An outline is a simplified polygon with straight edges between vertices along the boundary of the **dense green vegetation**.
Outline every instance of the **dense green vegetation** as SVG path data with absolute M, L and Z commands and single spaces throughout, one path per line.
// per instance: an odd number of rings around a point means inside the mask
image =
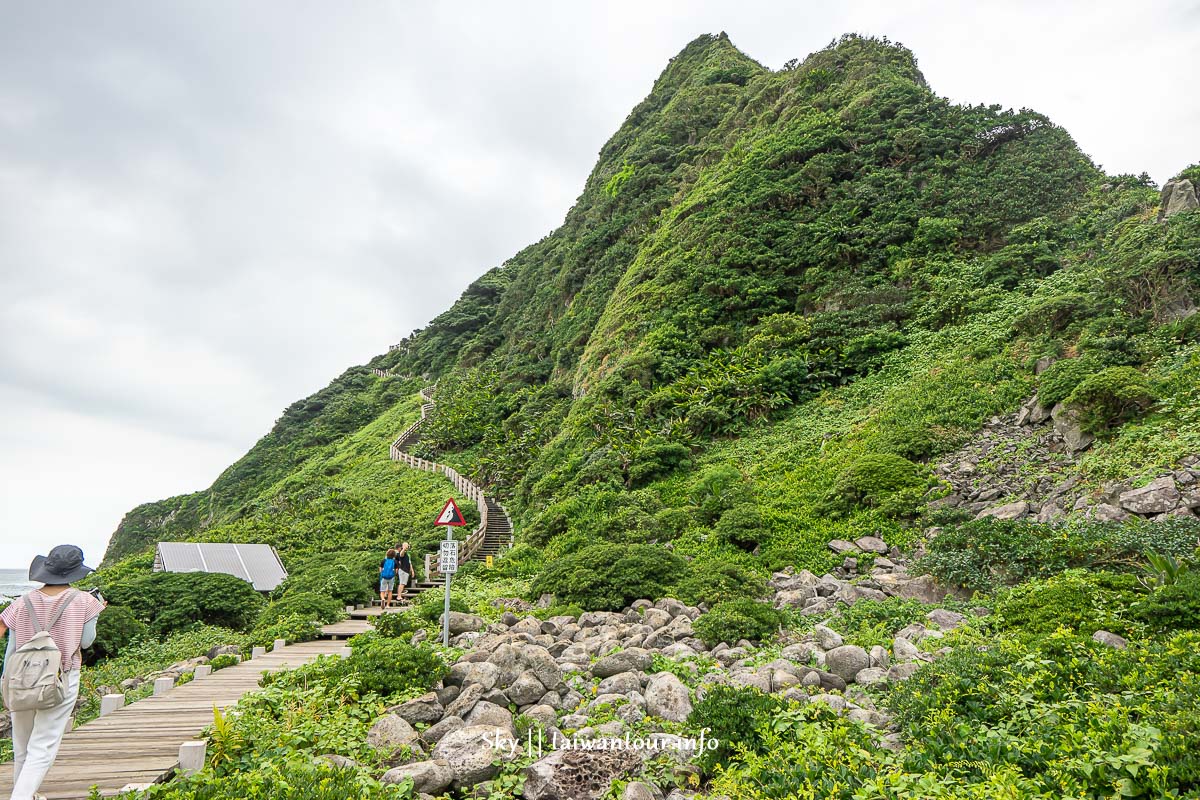
M 1069 476 L 1081 498 L 1109 495 L 1108 481 L 1142 484 L 1200 448 L 1200 211 L 1158 220 L 1158 191 L 1147 176 L 1104 175 L 1050 119 L 1033 111 L 954 105 L 928 88 L 911 53 L 891 42 L 849 35 L 775 73 L 744 56 L 723 34 L 694 40 L 671 63 L 601 152 L 580 198 L 558 230 L 482 276 L 449 310 L 368 365 L 437 382 L 437 402 L 419 451 L 473 475 L 513 511 L 519 544 L 491 570 L 472 564 L 463 569 L 452 608 L 498 619 L 505 601 L 555 596 L 539 617 L 621 608 L 637 599 L 673 595 L 708 607 L 694 627 L 705 640 L 761 640 L 760 664 L 777 654 L 776 631 L 800 634 L 825 618 L 854 645 L 888 645 L 902 627 L 924 621 L 928 607 L 912 600 L 862 600 L 817 619 L 766 605 L 769 572 L 789 566 L 822 574 L 843 562 L 826 543 L 872 534 L 921 559 L 912 566 L 962 594 L 955 610 L 988 609 L 936 643 L 953 647 L 906 683 L 870 689 L 871 700 L 894 714 L 902 737 L 881 748 L 880 733 L 817 702 L 801 705 L 744 688 L 712 688 L 690 720 L 727 740 L 693 778 L 718 795 L 740 798 L 1188 797 L 1200 790 L 1194 742 L 1200 717 L 1200 569 L 1194 565 L 1199 523 L 1192 515 L 1103 523 L 1073 513 L 1052 522 L 982 520 L 927 505 L 949 491 L 935 465 L 1033 394 L 1098 438 L 1063 474 L 1023 474 L 1029 485 Z M 95 681 L 120 679 L 136 657 L 151 665 L 195 645 L 303 637 L 344 605 L 368 599 L 380 550 L 406 537 L 422 555 L 438 536 L 427 524 L 447 495 L 446 481 L 390 463 L 386 444 L 417 417 L 420 381 L 356 368 L 285 412 L 270 434 L 204 492 L 138 507 L 121 523 L 97 581 L 126 610 L 109 612 Z M 442 674 L 440 651 L 410 647 L 409 635 L 435 621 L 441 604 L 429 595 L 358 642 L 346 662 L 324 662 L 276 679 L 215 730 L 218 756 L 206 774 L 153 795 L 174 799 L 231 796 L 406 797 L 367 776 L 383 764 L 361 735 L 385 704 L 425 690 Z M 252 614 L 234 618 L 202 584 L 180 587 L 148 574 L 154 540 L 265 541 L 279 548 L 292 577 Z M 310 762 L 322 752 L 355 757 L 365 770 L 343 773 Z M 187 601 L 170 613 L 144 598 L 169 588 Z M 1124 651 L 1091 640 L 1097 629 L 1128 637 Z M 156 644 L 138 626 L 173 636 Z

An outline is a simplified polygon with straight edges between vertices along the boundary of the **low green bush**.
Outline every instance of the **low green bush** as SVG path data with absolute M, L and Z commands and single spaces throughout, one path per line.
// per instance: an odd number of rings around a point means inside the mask
M 249 583 L 231 575 L 216 573 L 180 573 L 159 572 L 133 576 L 123 581 L 105 586 L 104 593 L 110 604 L 127 607 L 156 634 L 163 635 L 188 628 L 201 623 L 244 631 L 253 626 L 265 604 L 264 599 Z
M 1094 642 L 1087 636 L 1058 632 L 1035 638 L 995 637 L 984 647 L 960 646 L 893 688 L 887 703 L 907 742 L 902 763 L 925 774 L 954 774 L 971 783 L 986 781 L 1000 763 L 1010 780 L 1024 782 L 1024 791 L 1004 791 L 990 797 L 1184 797 L 1200 788 L 1200 751 L 1193 746 L 1200 733 L 1200 634 L 1188 632 L 1162 641 L 1134 638 L 1123 651 Z
M 379 637 L 373 638 L 359 637 L 351 640 L 352 654 L 347 663 L 348 669 L 357 676 L 360 689 L 365 692 L 373 692 L 385 698 L 412 689 L 428 690 L 444 678 L 449 672 L 449 667 L 438 653 L 429 647 L 414 647 L 399 639 Z
M 735 643 L 740 640 L 761 641 L 768 638 L 777 631 L 784 621 L 784 614 L 769 604 L 746 598 L 742 598 L 719 603 L 696 620 L 693 626 L 697 636 L 709 646 L 713 646 L 720 642 Z
M 1146 377 L 1135 368 L 1127 366 L 1108 367 L 1086 377 L 1075 387 L 1065 401 L 1069 406 L 1078 409 L 1081 427 L 1086 431 L 1097 433 L 1107 430 L 1135 417 L 1148 409 L 1157 400 Z
M 111 604 L 102 611 L 97 620 L 96 638 L 91 648 L 83 651 L 85 663 L 90 665 L 101 659 L 115 657 L 128 645 L 137 639 L 146 635 L 149 630 L 148 626 L 139 620 L 129 608 Z
M 250 644 L 264 646 L 272 644 L 276 639 L 282 639 L 289 643 L 312 641 L 321 635 L 322 625 L 309 614 L 293 613 L 274 617 L 265 625 L 260 623 L 250 634 Z
M 1152 552 L 1182 557 L 1191 553 L 1200 534 L 1200 521 L 1176 516 L 1149 521 L 1120 523 L 1074 520 L 1065 524 L 1043 524 L 1035 522 L 985 519 L 947 526 L 927 544 L 927 553 L 914 567 L 929 573 L 943 583 L 973 590 L 985 591 L 1037 577 L 1048 577 L 1070 568 L 1083 567 L 1123 571 L 1136 569 L 1138 562 Z
M 662 547 L 645 544 L 624 545 L 613 543 L 601 543 L 586 547 L 552 562 L 534 581 L 530 594 L 535 597 L 549 592 L 560 602 L 576 604 L 589 610 L 618 610 L 638 599 L 655 599 L 663 597 L 673 588 L 678 576 L 686 572 L 687 564 L 683 559 Z
M 1138 581 L 1134 576 L 1074 569 L 1048 578 L 1029 581 L 1002 593 L 995 605 L 995 622 L 1003 628 L 1029 634 L 1047 634 L 1061 628 L 1088 636 L 1101 629 L 1120 634 L 1130 634 L 1130 622 L 1126 619 L 1128 607 L 1138 599 Z
M 726 764 L 741 748 L 753 752 L 762 746 L 761 731 L 786 704 L 782 699 L 748 687 L 714 685 L 709 688 L 702 699 L 695 704 L 687 721 L 688 729 L 695 731 L 707 730 L 706 737 L 718 743 L 715 750 L 704 749 L 697 757 L 697 764 L 709 775 L 717 764 Z
M 300 616 L 306 619 L 322 623 L 331 623 L 344 618 L 344 604 L 332 597 L 311 592 L 292 592 L 268 604 L 257 619 L 257 627 L 267 627 L 286 617 Z
M 374 630 L 381 636 L 391 638 L 409 638 L 419 629 L 423 628 L 428 621 L 420 617 L 412 611 L 395 613 L 386 613 L 374 618 L 373 622 Z
M 218 671 L 227 667 L 234 666 L 240 663 L 240 659 L 238 655 L 226 653 L 219 655 L 212 659 L 209 663 L 214 672 Z
M 379 564 L 383 557 L 383 551 L 357 551 L 342 553 L 318 553 L 289 563 L 289 578 L 272 594 L 276 599 L 296 592 L 313 593 L 334 598 L 340 606 L 369 603 L 378 593 Z
M 343 768 L 309 758 L 294 756 L 283 762 L 266 762 L 248 771 L 217 775 L 207 771 L 191 777 L 178 778 L 168 783 L 152 786 L 138 795 L 149 800 L 226 800 L 230 798 L 244 798 L 248 800 L 368 800 L 403 800 L 417 796 L 410 788 L 381 784 L 354 768 Z
M 411 613 L 415 613 L 419 618 L 427 622 L 439 622 L 444 610 L 444 594 L 440 591 L 431 590 L 423 592 L 416 598 L 411 607 Z M 452 596 L 450 606 L 451 612 L 470 613 L 470 608 L 461 598 Z
M 752 503 L 744 503 L 732 507 L 721 515 L 714 527 L 714 531 L 720 541 L 743 550 L 752 551 L 764 538 L 769 533 L 758 504 Z
M 1192 568 L 1178 576 L 1174 582 L 1161 585 L 1145 600 L 1134 605 L 1132 612 L 1135 617 L 1156 631 L 1189 630 L 1200 630 L 1200 571 Z
M 1100 364 L 1088 358 L 1074 358 L 1056 361 L 1038 376 L 1037 396 L 1040 404 L 1049 408 L 1065 400 L 1084 379 L 1100 369 Z
M 763 598 L 769 593 L 766 581 L 759 572 L 738 563 L 710 559 L 693 562 L 687 575 L 679 582 L 675 593 L 678 599 L 693 605 L 704 604 L 711 606 L 723 602 L 740 598 Z
M 925 488 L 927 481 L 922 467 L 904 457 L 888 453 L 869 453 L 858 458 L 839 474 L 824 501 L 824 506 L 830 513 L 845 513 L 858 508 L 880 508 L 890 515 L 902 516 L 915 510 L 919 496 L 916 492 Z

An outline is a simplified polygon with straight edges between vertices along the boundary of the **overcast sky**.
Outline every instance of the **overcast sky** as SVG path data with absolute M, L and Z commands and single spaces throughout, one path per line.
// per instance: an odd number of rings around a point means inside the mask
M 1193 81 L 1200 72 L 1200 13 L 1196 3 L 925 3 L 675 2 L 532 3 L 268 2 L 39 2 L 6 4 L 0 23 L 0 567 L 20 567 L 55 543 L 78 542 L 94 564 L 124 512 L 137 503 L 204 488 L 268 429 L 284 407 L 382 350 L 444 309 L 473 278 L 556 227 L 580 190 L 600 147 L 648 90 L 668 59 L 699 34 L 726 31 L 742 50 L 772 69 L 820 48 L 844 31 L 886 35 L 913 48 L 933 90 L 956 101 L 1035 108 L 1067 127 L 1086 152 L 1111 172 L 1148 172 L 1160 183 L 1200 157 L 1200 110 Z

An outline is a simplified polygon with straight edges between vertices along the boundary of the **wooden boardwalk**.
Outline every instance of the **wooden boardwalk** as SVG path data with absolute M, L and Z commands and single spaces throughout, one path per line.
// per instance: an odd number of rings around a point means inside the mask
M 131 784 L 155 783 L 169 777 L 177 768 L 181 743 L 194 739 L 213 722 L 213 708 L 224 709 L 234 705 L 241 697 L 256 690 L 262 673 L 297 667 L 325 654 L 340 654 L 346 643 L 336 639 L 369 630 L 367 622 L 349 620 L 326 627 L 327 639 L 290 645 L 176 687 L 163 694 L 140 700 L 74 729 L 65 736 L 57 758 L 40 791 L 50 800 L 73 800 L 87 798 L 92 785 L 98 787 L 102 796 L 113 796 Z M 12 791 L 12 763 L 0 765 L 0 798 L 7 798 Z

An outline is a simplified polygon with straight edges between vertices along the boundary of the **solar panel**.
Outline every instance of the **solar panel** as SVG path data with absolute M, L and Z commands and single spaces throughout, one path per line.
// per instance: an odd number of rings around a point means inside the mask
M 233 575 L 250 583 L 259 591 L 271 591 L 284 581 L 287 574 L 274 548 L 265 544 L 159 542 L 155 566 L 155 571 L 223 573 Z

